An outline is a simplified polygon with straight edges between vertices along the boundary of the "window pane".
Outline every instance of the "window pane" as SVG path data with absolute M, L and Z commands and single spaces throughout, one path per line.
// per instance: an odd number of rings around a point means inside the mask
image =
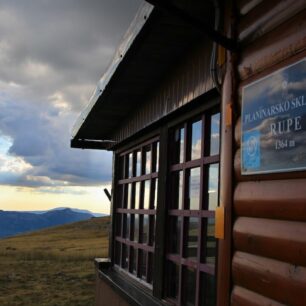
M 134 241 L 137 242 L 138 242 L 139 236 L 139 223 L 140 219 L 138 214 L 135 214 L 134 217 Z
M 217 113 L 211 117 L 211 127 L 210 146 L 210 155 L 215 155 L 219 154 L 220 135 L 220 113 Z
M 145 174 L 147 174 L 151 173 L 151 160 L 152 156 L 151 151 L 151 146 L 146 146 L 144 150 L 145 150 Z
M 202 129 L 202 120 L 195 122 L 192 125 L 192 139 L 191 158 L 192 160 L 197 159 L 199 159 L 201 156 L 201 147 Z
M 202 306 L 215 306 L 216 304 L 216 286 L 215 277 L 211 275 L 205 273 L 201 273 L 201 280 L 200 287 L 201 285 L 200 304 Z
M 167 296 L 173 298 L 177 300 L 178 296 L 179 280 L 179 266 L 170 261 L 168 261 L 166 265 L 167 269 L 167 282 L 166 286 L 167 290 Z
M 131 209 L 131 205 L 132 193 L 132 184 L 128 184 L 127 199 L 127 208 L 130 209 Z
M 208 174 L 209 175 L 208 180 L 208 210 L 215 210 L 218 205 L 218 197 L 219 169 L 219 164 L 211 164 L 213 165 L 209 165 L 209 169 Z
M 171 217 L 170 222 L 171 229 L 170 232 L 170 252 L 176 254 L 180 254 L 180 246 L 182 222 L 182 217 Z
M 190 170 L 189 187 L 189 209 L 194 210 L 198 210 L 200 207 L 200 168 L 194 168 Z
M 174 150 L 173 163 L 182 163 L 184 160 L 184 138 L 185 132 L 184 128 L 180 128 L 175 131 L 174 139 L 175 137 Z
M 114 216 L 116 216 L 115 218 L 116 222 L 115 223 L 116 229 L 115 234 L 116 232 L 116 236 L 121 236 L 122 224 L 122 214 L 118 213 Z
M 152 278 L 153 270 L 153 254 L 150 252 L 148 252 L 148 280 L 147 278 L 148 283 L 153 284 L 153 276 Z
M 129 177 L 132 177 L 133 175 L 133 153 L 130 153 L 129 156 L 129 160 L 128 165 L 129 167 L 128 166 L 129 172 Z
M 133 248 L 131 249 L 132 251 L 132 268 L 133 274 L 137 275 L 137 249 Z
M 140 257 L 141 255 L 140 264 L 140 277 L 145 280 L 146 280 L 146 275 L 147 259 L 147 252 L 143 251 L 140 251 Z
M 188 267 L 184 267 L 183 272 L 183 278 L 182 297 L 182 305 L 190 306 L 195 305 L 195 301 L 196 283 L 196 274 L 195 270 Z
M 135 209 L 139 209 L 140 207 L 140 182 L 136 182 L 135 185 Z
M 136 154 L 136 176 L 140 176 L 141 174 L 141 151 L 137 151 Z
M 158 172 L 159 170 L 159 146 L 160 148 L 159 143 L 158 141 L 156 144 L 156 164 L 155 171 Z
M 120 265 L 121 248 L 121 243 L 117 241 L 115 243 L 115 264 Z
M 128 267 L 128 249 L 127 245 L 123 244 L 122 245 L 122 268 L 127 269 Z
M 209 264 L 215 264 L 216 258 L 216 240 L 214 235 L 215 233 L 215 219 L 213 218 L 208 218 L 207 221 L 207 231 L 205 247 L 205 262 Z
M 194 259 L 198 258 L 197 257 L 198 241 L 198 237 L 199 219 L 197 218 L 189 218 L 188 223 L 188 230 L 187 243 L 185 253 L 187 258 L 188 257 Z
M 182 209 L 183 207 L 183 171 L 179 171 L 172 174 L 172 195 L 171 208 L 174 209 Z
M 158 192 L 158 179 L 155 179 L 154 182 L 154 186 L 155 184 L 154 189 L 155 187 L 154 194 L 153 209 L 156 209 L 157 208 Z
M 142 237 L 142 243 L 146 244 L 148 243 L 149 231 L 149 216 L 147 215 L 143 215 L 143 220 Z
M 144 183 L 144 207 L 142 208 L 146 209 L 149 209 L 150 207 L 150 180 L 146 180 Z
M 130 238 L 130 226 L 131 218 L 130 214 L 126 214 L 125 217 L 125 226 L 124 237 L 128 239 Z
M 149 215 L 150 223 L 150 240 L 149 244 L 152 245 L 154 244 L 155 238 L 155 215 L 151 215 L 150 217 Z

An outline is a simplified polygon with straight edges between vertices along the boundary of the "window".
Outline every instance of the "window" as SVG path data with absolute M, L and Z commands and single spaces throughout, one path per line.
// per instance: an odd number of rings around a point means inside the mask
M 155 230 L 155 219 L 157 202 L 158 174 L 159 142 L 157 137 L 151 140 L 126 152 L 120 154 L 119 160 L 120 176 L 117 182 L 119 195 L 116 207 L 116 224 L 115 251 L 115 264 L 119 267 L 138 279 L 148 284 L 152 284 L 152 277 Z
M 219 125 L 220 113 L 210 114 L 206 113 L 173 128 L 170 132 L 170 165 L 169 169 L 170 185 L 168 200 L 169 205 L 167 211 L 169 228 L 168 232 L 168 247 L 166 253 L 166 271 L 167 279 L 165 285 L 166 298 L 175 305 L 204 305 L 208 306 L 215 305 L 215 279 L 216 241 L 214 237 L 214 210 L 218 204 L 219 164 Z
M 158 298 L 167 300 L 171 305 L 178 305 L 215 306 L 215 279 L 217 244 L 214 236 L 215 216 L 215 210 L 218 204 L 219 192 L 219 163 L 220 113 L 214 109 L 206 111 L 176 124 L 168 124 L 160 129 L 162 136 L 147 140 L 123 152 L 117 153 L 116 158 L 120 172 L 115 182 L 116 188 L 114 250 L 114 263 L 120 270 L 149 287 Z M 159 181 L 164 181 L 165 177 L 166 184 L 159 185 Z M 159 164 L 159 155 L 162 159 Z M 155 234 L 156 225 L 158 229 Z M 155 244 L 155 235 L 157 240 Z

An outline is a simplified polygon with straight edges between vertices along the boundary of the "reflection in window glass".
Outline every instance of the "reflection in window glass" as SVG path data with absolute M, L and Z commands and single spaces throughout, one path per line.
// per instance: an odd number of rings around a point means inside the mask
M 147 252 L 145 251 L 140 251 L 140 257 L 141 255 L 140 264 L 140 275 L 143 280 L 146 280 L 146 270 L 147 256 Z
M 207 232 L 205 249 L 205 262 L 211 264 L 215 264 L 216 256 L 216 240 L 214 235 L 215 229 L 215 219 L 213 218 L 208 218 L 207 221 Z
M 125 231 L 125 238 L 129 239 L 130 237 L 130 226 L 131 218 L 130 214 L 126 214 Z
M 190 306 L 195 305 L 195 301 L 196 281 L 196 273 L 194 269 L 188 267 L 184 267 L 183 273 L 184 277 L 183 278 L 184 284 L 182 290 L 182 305 L 186 306 Z
M 158 179 L 155 179 L 155 183 L 154 198 L 154 202 L 153 200 L 154 205 L 153 209 L 156 209 L 157 208 L 158 192 Z
M 141 151 L 137 151 L 136 156 L 136 176 L 140 176 L 141 174 Z
M 170 238 L 171 236 L 170 243 L 170 252 L 175 254 L 179 254 L 180 252 L 180 242 L 182 223 L 182 217 L 171 217 L 170 221 L 171 227 L 171 233 Z
M 144 183 L 144 201 L 143 208 L 145 209 L 149 209 L 150 207 L 150 180 L 146 180 Z
M 137 242 L 138 242 L 139 236 L 139 225 L 140 219 L 138 214 L 135 214 L 134 217 L 134 241 Z
M 215 155 L 219 154 L 220 135 L 220 113 L 217 113 L 211 117 L 211 127 L 210 146 L 210 155 Z
M 200 296 L 200 306 L 215 306 L 216 304 L 216 288 L 215 277 L 211 275 L 205 273 L 201 273 L 200 280 L 201 278 L 201 283 L 202 293 Z
M 167 269 L 167 292 L 167 296 L 168 296 L 177 300 L 178 296 L 179 275 L 179 266 L 170 261 L 168 261 L 166 265 Z
M 145 146 L 145 174 L 147 174 L 151 173 L 151 157 L 152 159 L 151 152 L 151 146 L 147 146 L 146 148 Z
M 195 122 L 192 125 L 192 139 L 191 158 L 192 160 L 201 158 L 201 147 L 202 129 L 202 120 Z
M 122 268 L 127 269 L 128 267 L 128 247 L 124 244 L 122 244 Z
M 155 171 L 158 172 L 159 170 L 159 142 L 157 142 L 156 145 L 156 164 Z
M 179 171 L 174 173 L 173 172 L 172 181 L 172 193 L 173 193 L 171 206 L 172 206 L 173 209 L 182 209 L 183 207 L 183 171 Z
M 215 210 L 218 205 L 218 192 L 219 172 L 219 164 L 211 164 L 210 166 L 209 164 L 208 177 L 208 210 Z
M 129 177 L 132 177 L 133 175 L 133 153 L 130 153 L 129 156 L 129 160 L 128 165 L 129 167 L 128 166 L 129 172 Z
M 131 209 L 131 205 L 132 193 L 132 184 L 128 184 L 127 200 L 127 208 L 130 209 Z
M 175 150 L 174 163 L 182 163 L 184 160 L 184 135 L 185 133 L 184 128 L 180 128 L 175 131 Z
M 133 248 L 132 249 L 132 268 L 133 274 L 137 274 L 137 249 Z
M 194 168 L 190 170 L 189 187 L 189 209 L 194 210 L 198 210 L 200 205 L 200 168 Z
M 142 230 L 143 228 L 142 239 L 142 243 L 146 244 L 148 243 L 149 233 L 149 216 L 147 215 L 143 215 L 143 226 Z
M 139 209 L 140 207 L 140 182 L 136 182 L 135 185 L 135 209 Z
M 187 243 L 185 252 L 186 256 L 187 257 L 195 259 L 197 258 L 198 239 L 198 235 L 199 219 L 197 218 L 189 218 L 188 226 L 188 230 Z

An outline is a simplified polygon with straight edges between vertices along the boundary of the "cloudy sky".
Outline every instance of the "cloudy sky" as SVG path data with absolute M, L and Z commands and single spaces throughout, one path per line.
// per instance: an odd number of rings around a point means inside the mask
M 111 154 L 107 152 L 71 149 L 69 145 L 72 126 L 81 111 L 87 104 L 96 84 L 111 60 L 114 52 L 141 2 L 139 0 L 0 0 L 0 210 L 32 210 L 47 209 L 59 206 L 66 206 L 90 209 L 97 212 L 108 212 L 109 204 L 103 193 L 103 186 L 110 187 L 111 173 Z

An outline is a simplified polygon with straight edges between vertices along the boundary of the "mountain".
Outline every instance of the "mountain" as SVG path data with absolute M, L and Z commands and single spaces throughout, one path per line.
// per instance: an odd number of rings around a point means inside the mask
M 82 209 L 73 208 L 63 207 L 58 207 L 50 210 L 46 210 L 28 211 L 22 211 L 25 212 L 33 213 L 37 214 L 41 214 L 45 213 L 49 211 L 59 210 L 70 209 L 75 212 L 91 214 L 92 215 L 95 217 L 100 217 L 107 216 L 107 214 L 97 213 L 92 212 L 88 210 Z
M 39 214 L 35 213 L 24 212 L 8 211 L 4 211 L 0 210 L 0 238 L 17 235 L 22 233 L 34 231 L 36 230 L 65 224 L 89 219 L 93 217 L 93 215 L 88 213 L 84 213 L 76 212 L 68 208 L 63 208 L 65 209 L 47 211 L 47 212 Z

